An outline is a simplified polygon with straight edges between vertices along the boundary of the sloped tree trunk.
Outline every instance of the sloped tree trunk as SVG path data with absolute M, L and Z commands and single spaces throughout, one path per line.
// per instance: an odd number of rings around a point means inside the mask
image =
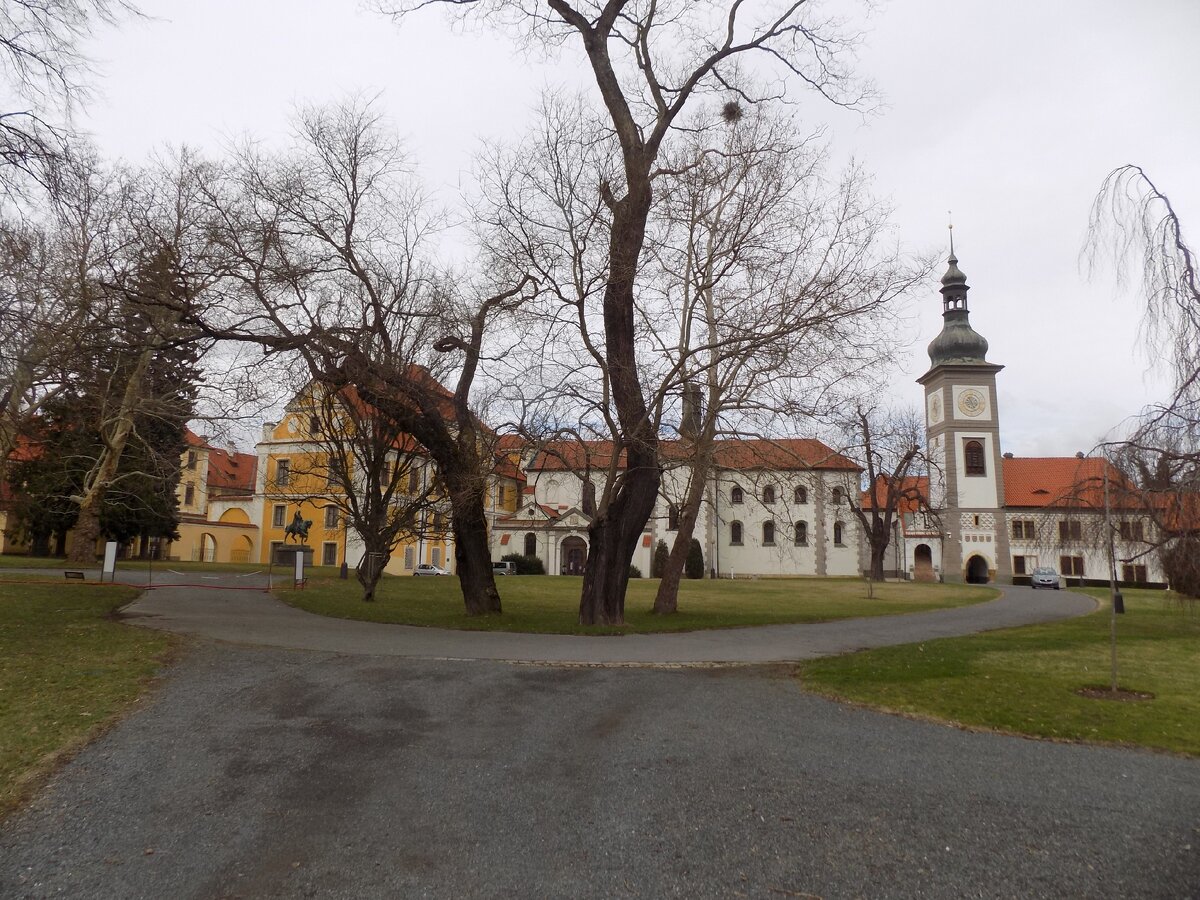
M 708 439 L 706 448 L 700 451 L 693 465 L 689 489 L 679 516 L 679 528 L 672 546 L 656 595 L 652 612 L 656 614 L 671 614 L 678 611 L 678 591 L 685 567 L 699 513 L 712 460 L 712 443 Z
M 626 196 L 613 203 L 614 217 L 609 252 L 611 266 L 603 302 L 606 351 L 611 392 L 626 449 L 626 468 L 614 491 L 589 528 L 589 549 L 580 602 L 579 620 L 581 624 L 623 624 L 624 604 L 632 558 L 655 503 L 661 479 L 657 434 L 648 414 L 636 366 L 634 313 L 634 280 L 643 243 L 651 199 L 649 172 L 634 172 L 638 177 L 629 179 Z
M 501 601 L 492 568 L 488 538 L 487 520 L 484 514 L 482 499 L 474 496 L 458 499 L 461 495 L 452 494 L 451 502 L 453 531 L 455 539 L 455 555 L 456 571 L 460 581 L 467 614 L 472 616 L 502 613 Z
M 95 560 L 95 545 L 100 535 L 99 515 L 105 496 L 116 474 L 133 425 L 135 410 L 140 398 L 145 375 L 154 351 L 146 348 L 140 354 L 123 392 L 121 401 L 99 459 L 86 479 L 83 492 L 79 499 L 79 513 L 74 530 L 75 539 L 68 560 L 73 563 L 89 563 Z

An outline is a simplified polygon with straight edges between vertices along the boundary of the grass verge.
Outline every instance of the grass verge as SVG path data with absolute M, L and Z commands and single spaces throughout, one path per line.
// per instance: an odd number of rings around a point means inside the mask
M 312 576 L 306 589 L 277 591 L 278 597 L 297 607 L 322 615 L 371 621 L 474 630 L 576 634 L 614 634 L 668 632 L 786 623 L 814 623 L 846 618 L 896 614 L 967 605 L 996 597 L 993 589 L 955 585 L 880 584 L 875 587 L 875 600 L 866 600 L 866 583 L 856 579 L 773 579 L 734 581 L 706 580 L 684 581 L 679 591 L 679 614 L 659 617 L 650 613 L 658 580 L 632 579 L 627 596 L 624 628 L 585 627 L 577 623 L 580 578 L 567 576 L 513 576 L 497 578 L 504 610 L 500 617 L 466 617 L 457 578 L 384 577 L 374 603 L 364 603 L 356 580 Z
M 1177 597 L 1158 591 L 1131 590 L 1124 592 L 1127 614 L 1118 618 L 1119 685 L 1125 689 L 1154 694 L 1151 700 L 1123 702 L 1079 696 L 1077 689 L 1109 683 L 1109 608 L 1106 589 L 1088 589 L 1103 605 L 1097 612 L 1073 620 L 875 650 L 805 663 L 799 673 L 805 688 L 836 699 L 845 699 L 894 712 L 931 717 L 951 723 L 1045 738 L 1128 744 L 1200 756 L 1200 608 L 1183 606 Z
M 137 594 L 137 589 L 119 586 L 65 585 L 55 582 L 32 582 L 23 584 L 0 584 L 0 817 L 11 811 L 56 765 L 105 728 L 138 697 L 165 658 L 174 640 L 165 635 L 120 624 L 113 613 Z

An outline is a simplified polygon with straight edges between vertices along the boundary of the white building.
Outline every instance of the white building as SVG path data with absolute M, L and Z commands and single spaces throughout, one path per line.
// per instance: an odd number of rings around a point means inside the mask
M 709 477 L 693 537 L 701 543 L 708 573 L 719 577 L 761 575 L 855 575 L 859 569 L 860 544 L 857 525 L 845 500 L 846 483 L 857 484 L 859 466 L 819 441 L 808 439 L 719 440 L 715 447 L 715 464 Z M 493 530 L 493 557 L 515 552 L 538 556 L 551 574 L 581 574 L 587 555 L 588 527 L 612 460 L 612 443 L 605 441 L 569 442 L 523 451 L 517 443 L 506 445 L 521 456 L 527 484 L 520 508 L 514 514 L 496 520 Z M 632 562 L 648 576 L 653 548 L 660 539 L 672 545 L 691 470 L 681 462 L 682 446 L 678 441 L 662 441 L 661 450 L 666 463 L 658 500 Z

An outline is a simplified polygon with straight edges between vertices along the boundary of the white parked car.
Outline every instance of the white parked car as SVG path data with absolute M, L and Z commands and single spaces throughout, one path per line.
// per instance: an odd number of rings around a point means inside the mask
M 449 571 L 439 566 L 428 564 L 419 564 L 414 572 L 414 576 L 446 576 L 450 575 Z

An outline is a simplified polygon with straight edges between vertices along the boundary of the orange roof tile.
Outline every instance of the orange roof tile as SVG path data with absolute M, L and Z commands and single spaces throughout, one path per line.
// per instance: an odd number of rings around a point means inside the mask
M 1007 457 L 1003 459 L 1004 489 L 1004 506 L 1009 507 L 1081 507 L 1099 509 L 1104 508 L 1104 475 L 1107 468 L 1109 483 L 1109 501 L 1111 507 L 1128 508 L 1140 505 L 1134 498 L 1136 490 L 1119 470 L 1105 459 L 1096 457 L 1039 457 L 1035 458 Z
M 900 514 L 919 511 L 928 498 L 928 476 L 905 476 L 900 487 L 900 496 L 897 510 Z M 886 499 L 887 477 L 882 474 L 876 477 L 875 489 L 862 492 L 861 497 L 862 508 L 869 509 L 884 505 Z
M 254 489 L 257 464 L 257 455 L 248 453 L 232 452 L 210 447 L 207 477 L 209 492 L 230 491 L 252 493 Z
M 781 438 L 777 439 L 734 439 L 717 441 L 714 450 L 715 463 L 718 468 L 740 470 L 762 469 L 773 470 L 830 469 L 856 472 L 860 467 L 850 459 L 816 439 Z M 529 466 L 530 470 L 578 471 L 587 468 L 606 469 L 612 460 L 614 442 L 607 440 L 592 441 L 553 441 L 542 447 Z M 661 457 L 668 462 L 685 460 L 687 451 L 684 442 L 676 440 L 664 440 L 659 443 Z M 624 450 L 617 465 L 624 467 Z

